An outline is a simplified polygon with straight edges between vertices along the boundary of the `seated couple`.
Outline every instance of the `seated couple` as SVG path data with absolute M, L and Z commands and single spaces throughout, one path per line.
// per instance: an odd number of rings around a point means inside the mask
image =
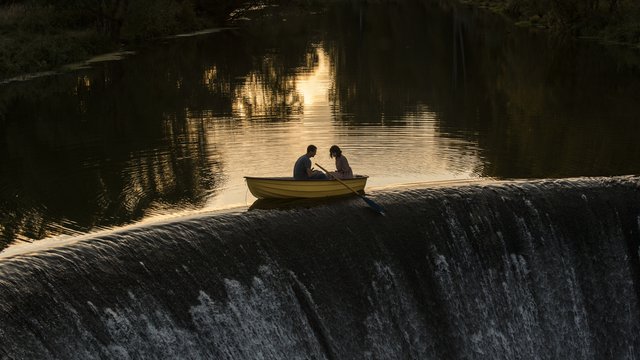
M 335 159 L 336 171 L 329 172 L 326 174 L 323 172 L 312 168 L 311 158 L 315 156 L 318 148 L 312 144 L 307 147 L 307 153 L 298 158 L 294 166 L 293 173 L 294 180 L 320 180 L 327 179 L 330 177 L 341 179 L 345 179 L 354 178 L 353 173 L 345 156 L 342 155 L 342 152 L 338 146 L 334 145 L 330 147 L 330 157 Z

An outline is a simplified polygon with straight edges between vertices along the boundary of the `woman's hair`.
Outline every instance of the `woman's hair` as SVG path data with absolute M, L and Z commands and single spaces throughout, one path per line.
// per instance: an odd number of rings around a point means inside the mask
M 333 154 L 335 153 L 336 157 L 337 158 L 341 156 L 342 152 L 340 148 L 336 145 L 332 145 L 329 150 L 330 154 L 330 157 L 333 158 Z

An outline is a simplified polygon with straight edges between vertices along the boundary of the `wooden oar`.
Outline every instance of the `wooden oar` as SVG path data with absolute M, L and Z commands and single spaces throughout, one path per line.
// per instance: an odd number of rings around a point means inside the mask
M 359 193 L 350 186 L 341 180 L 334 176 L 328 171 L 318 163 L 315 163 L 316 167 L 317 166 L 334 179 L 336 180 L 353 192 L 355 194 L 365 201 L 369 206 L 377 212 L 382 215 L 385 215 L 385 211 L 381 206 L 365 196 Z

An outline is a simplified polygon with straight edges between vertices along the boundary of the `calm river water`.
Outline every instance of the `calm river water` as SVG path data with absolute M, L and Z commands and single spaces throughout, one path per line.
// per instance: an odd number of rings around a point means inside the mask
M 507 25 L 500 19 L 480 11 L 413 4 L 333 5 L 324 11 L 272 11 L 267 17 L 250 14 L 235 27 L 203 35 L 168 39 L 153 43 L 118 61 L 94 62 L 87 69 L 0 85 L 0 250 L 12 243 L 63 235 L 73 235 L 196 210 L 217 210 L 249 205 L 255 200 L 247 190 L 243 176 L 290 176 L 295 159 L 312 143 L 319 147 L 317 162 L 332 168 L 327 149 L 335 143 L 343 149 L 356 173 L 370 175 L 368 190 L 405 183 L 478 178 L 536 178 L 639 174 L 640 73 L 637 53 L 588 43 L 569 43 Z

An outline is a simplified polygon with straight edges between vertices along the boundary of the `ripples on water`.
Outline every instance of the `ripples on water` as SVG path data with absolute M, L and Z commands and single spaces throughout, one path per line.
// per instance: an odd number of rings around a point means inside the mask
M 246 189 L 243 176 L 290 176 L 294 162 L 311 143 L 319 147 L 316 161 L 329 169 L 334 164 L 327 151 L 332 144 L 340 145 L 356 173 L 371 176 L 366 189 L 406 183 L 478 178 L 547 177 L 627 174 L 637 172 L 640 150 L 635 139 L 638 85 L 631 70 L 614 64 L 601 50 L 573 44 L 558 46 L 539 36 L 505 29 L 500 20 L 469 13 L 415 5 L 378 5 L 337 7 L 318 14 L 289 17 L 285 23 L 278 15 L 247 22 L 244 26 L 195 37 L 167 39 L 121 61 L 98 63 L 91 69 L 19 83 L 0 84 L 0 200 L 2 240 L 0 248 L 17 240 L 30 240 L 63 234 L 72 235 L 187 211 L 248 206 L 255 200 Z M 598 97 L 615 89 L 616 97 Z

